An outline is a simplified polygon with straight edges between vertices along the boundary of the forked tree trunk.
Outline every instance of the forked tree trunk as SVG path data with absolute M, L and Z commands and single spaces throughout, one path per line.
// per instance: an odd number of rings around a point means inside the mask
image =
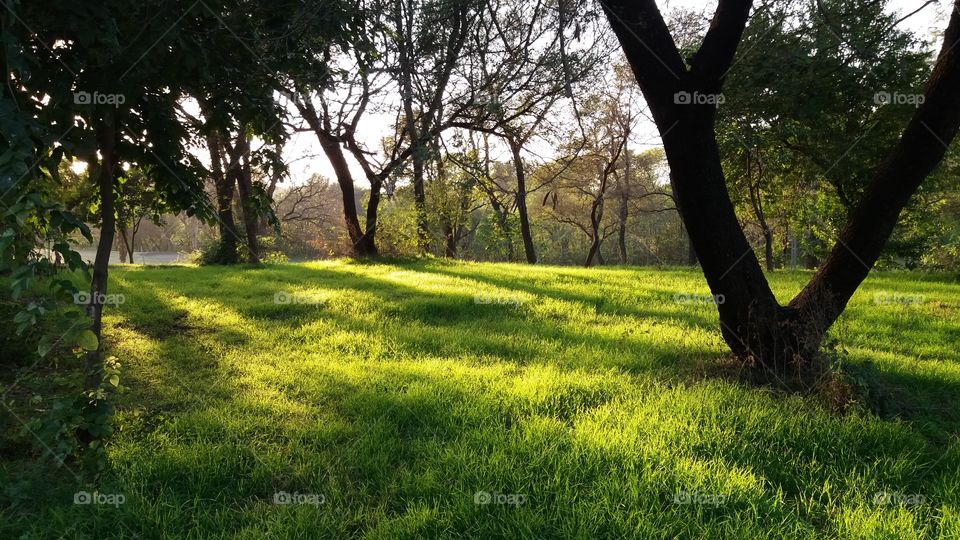
M 874 176 L 824 264 L 800 294 L 786 306 L 781 306 L 773 295 L 757 259 L 739 225 L 727 191 L 714 131 L 715 104 L 693 104 L 677 97 L 677 92 L 719 94 L 725 72 L 729 69 L 752 5 L 749 0 L 722 0 L 699 50 L 685 64 L 653 0 L 610 0 L 602 5 L 622 46 L 659 129 L 674 182 L 677 203 L 711 291 L 726 300 L 718 305 L 722 335 L 732 351 L 744 360 L 781 371 L 814 359 L 824 336 L 879 257 L 901 211 L 924 178 L 937 166 L 960 125 L 960 49 L 955 47 L 960 37 L 960 0 L 956 0 L 942 48 L 925 91 L 925 101 L 916 112 L 893 151 Z
M 317 138 L 324 153 L 332 166 L 341 193 L 344 221 L 347 231 L 351 247 L 351 255 L 359 257 L 377 256 L 377 251 L 372 237 L 367 238 L 359 222 L 354 180 L 339 140 L 326 130 L 315 108 L 309 100 L 309 95 L 297 100 L 298 108 Z

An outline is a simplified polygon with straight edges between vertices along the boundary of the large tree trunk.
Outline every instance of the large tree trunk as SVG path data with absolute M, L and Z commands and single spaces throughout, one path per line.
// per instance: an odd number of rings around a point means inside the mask
M 247 249 L 251 264 L 260 264 L 259 250 L 257 237 L 258 227 L 258 218 L 255 204 L 253 200 L 252 174 L 250 160 L 250 146 L 245 134 L 241 132 L 238 136 L 235 149 L 237 166 L 235 170 L 236 184 L 243 214 L 243 219 L 246 236 Z
M 218 133 L 211 132 L 206 135 L 206 140 L 211 159 L 211 169 L 216 193 L 217 207 L 217 218 L 219 229 L 220 244 L 217 257 L 218 262 L 224 264 L 235 264 L 237 260 L 237 245 L 238 235 L 233 215 L 234 179 L 223 170 L 223 147 Z
M 653 0 L 611 0 L 602 4 L 650 107 L 659 130 L 675 184 L 678 206 L 712 292 L 726 300 L 718 305 L 722 335 L 735 355 L 778 371 L 813 359 L 825 334 L 880 255 L 901 211 L 914 191 L 941 160 L 960 123 L 960 51 L 955 46 L 960 36 L 960 13 L 954 9 L 941 51 L 927 87 L 925 102 L 918 109 L 893 152 L 876 173 L 827 260 L 804 290 L 786 308 L 779 305 L 738 222 L 726 188 L 713 127 L 716 105 L 686 103 L 676 98 L 678 92 L 717 94 L 738 46 L 750 8 L 750 0 L 722 0 L 699 50 L 686 62 L 682 59 Z
M 526 261 L 531 264 L 537 263 L 537 258 L 530 227 L 527 202 L 526 176 L 521 154 L 521 143 L 512 139 L 508 141 L 511 149 L 516 175 L 517 186 L 516 191 L 516 200 L 519 220 Z
M 91 329 L 98 339 L 98 345 L 96 349 L 88 352 L 85 358 L 84 365 L 85 378 L 84 383 L 85 389 L 90 390 L 98 388 L 101 382 L 103 365 L 102 360 L 103 347 L 102 332 L 102 320 L 104 304 L 108 288 L 109 261 L 115 235 L 115 197 L 114 188 L 117 163 L 115 152 L 116 140 L 116 131 L 113 117 L 108 113 L 97 127 L 97 140 L 101 157 L 101 162 L 98 173 L 98 190 L 100 198 L 99 210 L 101 222 L 100 235 L 93 267 L 89 302 L 87 312 L 91 319 Z

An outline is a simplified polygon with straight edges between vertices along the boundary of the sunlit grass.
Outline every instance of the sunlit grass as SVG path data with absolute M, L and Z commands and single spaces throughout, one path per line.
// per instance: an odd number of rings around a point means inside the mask
M 108 313 L 106 335 L 124 366 L 116 434 L 109 447 L 111 468 L 95 489 L 127 497 L 121 507 L 71 505 L 78 483 L 66 472 L 58 485 L 29 486 L 28 504 L 0 512 L 0 537 L 26 532 L 27 537 L 264 538 L 440 538 L 865 537 L 869 538 L 954 537 L 960 534 L 960 452 L 956 444 L 960 390 L 960 285 L 913 275 L 877 275 L 866 283 L 835 330 L 842 356 L 869 376 L 871 407 L 841 415 L 827 410 L 821 400 L 746 386 L 709 374 L 726 350 L 718 332 L 714 305 L 676 300 L 710 293 L 696 270 L 588 269 L 428 261 L 398 264 L 366 264 L 341 261 L 247 269 L 201 268 L 119 268 L 112 270 L 112 291 L 125 295 L 126 303 Z M 777 272 L 771 282 L 783 300 L 800 289 L 806 275 Z M 323 504 L 274 505 L 277 491 L 319 496 Z M 478 491 L 493 494 L 491 504 L 477 504 Z

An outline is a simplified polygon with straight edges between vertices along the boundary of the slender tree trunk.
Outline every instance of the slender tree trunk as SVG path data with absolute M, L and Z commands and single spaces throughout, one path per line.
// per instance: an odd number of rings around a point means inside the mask
M 121 241 L 119 245 L 120 249 L 120 255 L 121 263 L 133 262 L 132 250 L 131 245 L 128 239 L 128 230 L 123 220 L 117 220 L 117 229 Z
M 772 232 L 768 227 L 763 230 L 765 245 L 765 252 L 766 270 L 771 273 L 775 268 L 775 260 L 773 248 L 773 237 Z
M 789 236 L 790 250 L 790 266 L 792 271 L 796 271 L 798 264 L 798 242 L 796 237 L 796 233 L 791 227 Z
M 618 221 L 619 221 L 618 240 L 619 263 L 624 265 L 628 264 L 628 258 L 626 242 L 626 232 L 628 216 L 628 199 L 626 193 L 622 193 L 619 198 Z
M 341 193 L 343 204 L 343 215 L 352 247 L 352 251 L 355 256 L 368 256 L 376 254 L 375 249 L 372 253 L 367 248 L 367 244 L 363 241 L 364 233 L 359 221 L 353 177 L 346 160 L 342 148 L 338 142 L 326 133 L 321 132 L 317 134 L 323 150 L 333 167 Z
M 442 229 L 443 229 L 445 249 L 444 250 L 445 257 L 450 258 L 457 258 L 457 232 L 448 218 L 443 218 Z
M 395 22 L 401 30 L 403 38 L 399 45 L 400 88 L 405 120 L 405 127 L 413 149 L 411 157 L 412 163 L 412 179 L 417 219 L 417 238 L 419 251 L 425 254 L 429 245 L 429 228 L 426 213 L 426 199 L 424 182 L 425 156 L 423 141 L 420 140 L 420 133 L 414 113 L 413 76 L 413 55 L 411 49 L 413 45 L 413 27 L 414 23 L 413 2 L 398 0 L 395 3 Z
M 603 216 L 603 195 L 601 194 L 594 202 L 591 207 L 590 226 L 590 238 L 591 242 L 584 264 L 585 267 L 590 267 L 599 255 L 601 241 L 599 229 L 599 226 Z
M 508 142 L 511 149 L 516 175 L 517 186 L 516 191 L 516 199 L 518 214 L 526 261 L 531 264 L 537 264 L 537 258 L 531 231 L 527 206 L 526 176 L 521 154 L 522 145 L 517 141 L 510 139 Z
M 812 224 L 808 224 L 807 230 L 805 234 L 806 245 L 807 247 L 804 254 L 804 265 L 806 269 L 811 270 L 815 269 L 819 264 L 819 262 L 813 248 L 818 242 L 814 232 Z
M 84 364 L 85 378 L 85 389 L 90 390 L 98 388 L 101 382 L 103 365 L 102 364 L 103 343 L 102 334 L 102 317 L 108 286 L 109 261 L 114 240 L 116 223 L 115 218 L 115 198 L 114 187 L 117 163 L 115 154 L 116 132 L 113 116 L 107 112 L 97 129 L 97 140 L 101 157 L 101 163 L 98 173 L 98 188 L 100 199 L 99 209 L 101 222 L 100 236 L 94 261 L 89 302 L 87 310 L 92 322 L 91 329 L 98 339 L 98 348 L 87 353 Z
M 379 206 L 383 197 L 381 193 L 384 180 L 378 176 L 371 176 L 369 180 L 371 187 L 366 210 L 366 226 L 364 234 L 357 246 L 357 252 L 367 256 L 375 256 L 379 253 L 376 244 L 376 231 L 377 229 Z
M 134 257 L 136 250 L 136 237 L 138 233 L 140 226 L 142 217 L 136 220 L 133 226 L 130 231 L 130 262 L 135 264 Z
M 764 238 L 766 270 L 771 273 L 774 269 L 773 242 L 773 236 L 772 231 L 767 221 L 763 208 L 763 204 L 760 191 L 760 186 L 763 176 L 763 167 L 761 155 L 758 151 L 755 156 L 748 147 L 746 150 L 748 191 L 752 208 L 755 216 L 759 224 Z
M 430 242 L 430 235 L 426 207 L 426 199 L 424 179 L 424 159 L 421 154 L 423 149 L 420 147 L 412 154 L 413 183 L 417 222 L 417 228 L 418 248 L 421 253 L 425 253 L 429 250 Z

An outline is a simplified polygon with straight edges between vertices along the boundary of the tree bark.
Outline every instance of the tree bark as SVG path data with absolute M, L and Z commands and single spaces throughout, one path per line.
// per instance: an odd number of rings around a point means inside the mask
M 714 131 L 715 104 L 688 104 L 676 98 L 678 92 L 718 93 L 742 35 L 751 4 L 750 0 L 721 0 L 700 48 L 685 65 L 653 0 L 611 0 L 602 5 L 650 107 L 659 130 L 675 184 L 678 206 L 712 292 L 725 298 L 718 306 L 723 337 L 734 353 L 745 360 L 780 370 L 813 359 L 825 334 L 879 256 L 904 206 L 925 177 L 937 166 L 960 124 L 960 52 L 954 47 L 960 37 L 960 15 L 955 8 L 940 53 L 925 92 L 925 102 L 918 109 L 893 152 L 876 173 L 827 260 L 803 291 L 786 308 L 778 304 L 738 222 L 726 188 Z
M 763 228 L 763 232 L 765 247 L 765 254 L 766 270 L 771 273 L 775 268 L 775 261 L 773 249 L 773 240 L 774 242 L 772 231 L 764 223 Z
M 382 197 L 381 192 L 384 180 L 382 176 L 371 176 L 369 180 L 371 187 L 365 215 L 366 227 L 363 236 L 357 246 L 357 252 L 365 256 L 375 256 L 379 253 L 376 244 L 376 235 L 379 207 Z
M 604 201 L 602 191 L 591 206 L 590 225 L 590 238 L 591 242 L 584 264 L 585 267 L 591 267 L 599 252 L 601 241 L 599 227 L 603 217 Z

